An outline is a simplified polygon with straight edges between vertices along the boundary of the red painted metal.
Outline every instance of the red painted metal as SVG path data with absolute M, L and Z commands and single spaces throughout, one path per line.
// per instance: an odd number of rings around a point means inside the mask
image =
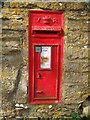
M 63 40 L 64 22 L 64 13 L 60 11 L 52 11 L 34 10 L 30 10 L 29 15 L 29 103 L 32 104 L 43 104 L 56 103 L 60 103 L 61 101 L 61 97 L 62 79 L 61 81 L 62 75 L 62 70 L 63 52 Z M 45 50 L 46 46 L 49 50 L 50 48 L 50 67 L 45 68 L 41 68 L 40 65 L 42 64 L 41 61 L 41 49 L 44 48 Z M 46 60 L 48 60 L 44 58 L 44 62 Z M 36 48 L 38 49 L 36 52 Z

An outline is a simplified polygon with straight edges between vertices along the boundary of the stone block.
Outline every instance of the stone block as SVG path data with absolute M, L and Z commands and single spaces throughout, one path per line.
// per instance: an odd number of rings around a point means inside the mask
M 21 39 L 24 34 L 22 31 L 16 31 L 8 29 L 3 29 L 2 31 L 2 35 L 3 41 L 6 41 L 13 40 L 13 41 L 18 40 L 16 38 L 20 39 L 20 37 Z M 6 39 L 7 37 L 7 40 Z M 14 38 L 15 38 L 16 39 L 14 39 Z
M 66 11 L 65 14 L 69 20 L 87 20 L 87 15 L 89 20 L 90 19 L 89 16 L 89 12 L 85 10 L 83 11 Z
M 73 45 L 68 44 L 70 45 L 67 47 L 67 53 L 64 54 L 66 55 L 68 60 L 81 59 L 87 59 L 88 57 L 88 49 L 89 51 L 88 46 L 80 47 L 76 46 L 78 47 L 74 46 L 74 42 Z
M 77 73 L 73 72 L 64 72 L 62 78 L 62 83 L 67 83 L 68 85 L 68 83 L 72 84 L 76 84 L 80 85 L 80 83 L 87 84 L 88 84 L 88 80 L 89 76 L 88 78 L 88 72 L 86 73 L 79 73 L 75 72 Z
M 46 9 L 50 9 L 50 3 L 48 2 L 36 2 L 35 5 L 36 3 L 37 7 Z
M 70 72 L 80 72 L 80 63 L 76 61 L 74 62 L 73 60 L 72 62 L 66 61 L 68 62 L 64 61 L 63 64 L 63 69 L 66 73 L 67 71 Z
M 84 72 L 88 72 L 89 70 L 89 64 L 88 59 L 84 60 L 81 60 L 77 59 L 75 60 L 70 61 L 68 60 L 63 60 L 63 68 L 64 72 L 73 72 L 77 73 Z
M 63 3 L 53 2 L 51 2 L 50 9 L 55 10 L 65 10 L 65 5 L 67 4 Z
M 15 103 L 26 103 L 28 95 L 27 93 L 28 89 L 27 91 L 28 81 L 28 70 L 27 66 L 24 66 L 22 69 L 21 77 L 20 81 L 18 85 L 17 92 L 16 92 L 14 100 L 15 100 Z M 22 97 L 21 98 L 21 96 L 22 96 Z
M 10 95 L 11 91 L 12 93 L 15 87 L 16 87 L 15 84 L 18 72 L 18 69 L 14 67 L 7 67 L 5 64 L 5 68 L 3 65 L 2 72 L 2 96 L 6 97 L 5 96 L 7 97 L 9 93 Z
M 8 8 L 3 8 L 1 11 L 2 15 L 4 19 L 9 19 L 10 17 L 10 9 Z
M 18 6 L 18 2 L 10 2 L 10 7 L 13 8 L 17 8 Z
M 85 5 L 82 1 L 81 3 L 77 2 L 73 2 L 71 3 L 67 3 L 67 9 L 70 10 L 85 10 Z
M 11 66 L 9 67 L 15 66 L 13 67 L 17 66 L 16 67 L 20 65 L 23 61 L 23 57 L 22 59 L 23 55 L 22 57 L 22 52 L 21 52 L 17 50 L 15 51 L 14 49 L 13 51 L 9 52 L 11 51 L 7 52 L 9 54 L 3 55 L 2 56 L 2 63 L 3 67 L 6 66 Z
M 79 30 L 82 31 L 89 31 L 89 29 L 88 25 L 87 20 L 82 21 L 84 20 L 76 20 L 78 21 L 74 20 L 69 20 L 68 25 L 68 30 L 73 31 Z
M 20 31 L 24 30 L 25 32 L 25 27 L 22 21 L 22 19 L 20 20 L 18 20 L 14 18 L 15 19 L 11 19 L 9 25 L 9 29 L 18 30 L 22 30 Z
M 4 2 L 4 8 L 9 8 L 10 6 L 10 2 Z
M 18 5 L 19 8 L 25 8 L 28 9 L 26 8 L 31 9 L 35 7 L 36 7 L 36 5 L 34 1 L 30 1 L 26 2 L 27 1 L 23 2 L 19 2 Z
M 71 31 L 67 31 L 69 32 L 65 35 L 67 36 L 66 42 L 68 43 L 72 43 L 72 47 L 74 43 L 74 46 L 83 46 L 89 44 L 89 35 L 88 37 L 89 32 L 73 31 L 75 32 Z

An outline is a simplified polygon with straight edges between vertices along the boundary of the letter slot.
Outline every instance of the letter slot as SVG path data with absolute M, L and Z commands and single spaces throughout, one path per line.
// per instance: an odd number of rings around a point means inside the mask
M 61 35 L 62 33 L 62 31 L 52 31 L 40 30 L 33 30 L 32 35 L 34 37 L 57 37 Z

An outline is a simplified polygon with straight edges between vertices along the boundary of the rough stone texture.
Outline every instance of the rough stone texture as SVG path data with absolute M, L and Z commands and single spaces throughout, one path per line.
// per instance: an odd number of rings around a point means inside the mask
M 88 62 L 90 58 L 89 58 L 88 54 L 89 46 L 88 35 L 90 31 L 89 27 L 88 27 L 90 20 L 89 4 L 83 3 L 70 3 L 48 2 L 14 2 L 4 2 L 2 10 L 1 8 L 2 15 L 1 13 L 0 17 L 2 20 L 2 35 L 0 36 L 2 39 L 2 75 L 0 78 L 2 77 L 2 108 L 0 112 L 0 117 L 5 119 L 5 118 L 13 120 L 15 119 L 32 118 L 54 118 L 52 119 L 58 118 L 62 118 L 62 115 L 69 117 L 73 112 L 77 112 L 79 111 L 79 107 L 84 100 L 90 95 L 89 92 L 88 87 L 89 67 L 90 67 Z M 28 14 L 30 9 L 42 9 L 49 10 L 47 9 L 54 10 L 63 10 L 65 15 L 64 38 L 64 48 L 63 65 L 62 86 L 62 100 L 61 104 L 55 104 L 50 108 L 49 109 L 49 105 L 29 105 L 28 102 L 28 88 L 27 90 L 28 82 Z

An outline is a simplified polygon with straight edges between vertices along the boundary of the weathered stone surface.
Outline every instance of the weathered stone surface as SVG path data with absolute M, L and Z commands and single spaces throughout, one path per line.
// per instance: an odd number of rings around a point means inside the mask
M 2 32 L 2 42 L 5 41 L 3 42 L 7 41 L 6 42 L 8 41 L 9 42 L 13 40 L 14 41 L 20 42 L 20 44 L 21 44 L 23 40 L 22 41 L 23 37 L 23 34 L 25 33 L 21 32 L 8 29 L 3 29 Z
M 66 3 L 62 2 L 64 3 L 52 2 L 51 3 L 50 9 L 51 8 L 53 10 L 65 10 L 66 6 Z
M 50 7 L 51 3 L 47 2 L 43 3 L 44 2 L 37 2 L 36 4 L 39 8 L 50 9 Z
M 66 13 L 69 20 L 87 20 L 87 16 L 88 16 L 88 20 L 89 18 L 90 20 L 89 13 L 88 11 L 67 11 Z
M 10 53 L 10 52 L 13 53 L 11 52 L 16 53 L 21 51 L 21 48 L 13 47 L 14 48 L 10 47 L 4 47 L 4 45 L 2 49 L 3 55 L 7 54 L 6 55 Z M 15 42 L 14 41 L 14 43 L 15 43 Z
M 10 7 L 18 7 L 18 2 L 10 2 Z
M 73 1 L 72 3 L 68 3 L 67 5 L 67 9 L 70 10 L 85 10 L 85 3 L 83 3 L 83 2 L 79 4 L 78 2 L 74 3 Z
M 1 11 L 1 12 L 0 18 L 2 18 L 2 31 L 0 36 L 2 44 L 2 75 L 0 78 L 0 80 L 2 76 L 2 110 L 1 112 L 4 119 L 12 119 L 10 120 L 19 119 L 26 119 L 34 117 L 35 118 L 51 118 L 53 119 L 58 118 L 62 118 L 62 115 L 70 116 L 73 112 L 78 112 L 79 106 L 83 100 L 84 101 L 90 95 L 88 90 L 89 72 L 89 65 L 88 61 L 89 57 L 88 51 L 89 53 L 89 31 L 90 13 L 88 8 L 87 8 L 85 3 L 67 3 L 61 2 L 63 3 L 57 2 L 38 2 L 32 1 L 34 2 L 5 2 Z M 64 12 L 64 18 L 65 22 L 64 27 L 64 40 L 63 61 L 63 65 L 62 86 L 62 100 L 60 104 L 51 105 L 29 105 L 28 102 L 28 96 L 27 92 L 28 88 L 27 89 L 28 83 L 28 29 L 28 17 L 29 11 L 30 9 L 57 10 L 63 10 Z
M 75 59 L 74 58 L 71 62 L 70 59 L 68 60 L 63 61 L 63 66 L 64 66 L 63 70 L 66 72 L 74 72 L 75 73 L 86 72 L 90 71 L 89 68 L 88 59 L 84 60 L 79 59 L 81 60 L 77 59 L 79 60 Z
M 10 7 L 13 8 L 29 8 L 30 9 L 36 6 L 36 5 L 31 2 L 10 2 Z
M 28 89 L 27 91 L 28 81 L 28 70 L 27 66 L 24 66 L 22 69 L 22 73 L 18 87 L 15 97 L 15 103 L 26 103 L 27 101 L 27 97 L 28 97 L 27 93 Z M 21 98 L 21 96 L 22 96 L 22 97 Z
M 4 2 L 4 8 L 9 8 L 10 6 L 10 2 Z
M 89 38 L 88 34 L 90 34 L 88 32 L 84 32 L 78 31 L 80 32 L 76 31 L 75 34 L 73 31 L 69 31 L 67 35 L 66 33 L 66 40 L 64 39 L 67 43 L 72 43 L 76 46 L 83 46 L 89 44 Z
M 73 72 L 64 72 L 66 73 L 62 73 L 64 74 L 63 77 L 62 82 L 65 83 L 78 84 L 80 85 L 81 83 L 86 84 L 88 84 L 88 80 L 89 78 L 88 73 L 81 73 L 75 72 L 77 73 Z
M 12 116 L 16 117 L 15 116 L 14 108 L 12 102 L 9 102 L 4 96 L 2 99 L 2 117 L 7 117 L 5 118 L 10 117 L 14 117 Z
M 67 50 L 67 54 L 65 55 L 67 55 L 67 59 L 70 60 L 79 59 L 77 58 L 81 59 L 85 59 L 88 58 L 88 52 L 89 48 L 87 48 L 87 45 L 83 47 L 80 47 L 76 46 L 78 47 L 74 46 L 74 42 L 73 44 L 68 44 L 69 46 L 65 49 Z
M 2 28 L 5 29 L 9 29 L 9 20 L 5 18 L 5 20 L 2 20 Z
M 87 21 L 88 20 L 84 21 L 79 21 L 69 20 L 68 25 L 68 30 L 73 30 L 71 31 L 75 30 L 88 31 L 89 31 L 89 29 Z
M 1 11 L 3 19 L 9 19 L 10 14 L 9 16 L 10 9 L 8 8 L 3 8 L 5 9 L 1 9 Z
M 9 67 L 7 66 L 3 68 L 2 75 L 3 75 L 2 80 L 2 89 L 3 87 L 2 91 L 2 95 L 4 95 L 4 96 L 8 94 L 14 90 L 16 80 L 18 72 L 18 69 L 14 67 Z

